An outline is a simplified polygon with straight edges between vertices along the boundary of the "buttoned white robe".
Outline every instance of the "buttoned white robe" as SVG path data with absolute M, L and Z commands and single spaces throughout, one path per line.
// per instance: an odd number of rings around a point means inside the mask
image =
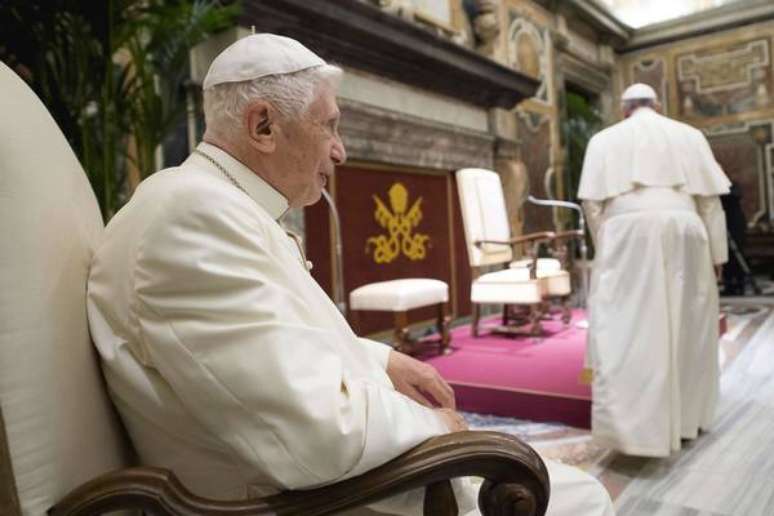
M 88 311 L 93 338 L 99 351 L 110 392 L 144 464 L 171 468 L 193 492 L 214 498 L 237 499 L 289 489 L 316 487 L 366 472 L 427 439 L 448 431 L 435 412 L 396 392 L 385 371 L 389 347 L 355 336 L 344 318 L 308 272 L 298 248 L 275 221 L 288 209 L 284 197 L 229 155 L 210 144 L 198 147 L 225 167 L 246 192 L 240 191 L 214 165 L 195 153 L 180 167 L 161 171 L 142 183 L 128 204 L 109 223 L 91 269 L 88 291 Z M 589 476 L 566 466 L 549 465 L 552 476 L 553 515 L 609 515 L 609 499 L 600 485 Z M 398 514 L 421 514 L 423 492 L 415 491 L 378 504 L 377 509 Z M 458 483 L 458 501 L 465 512 L 475 507 L 475 493 Z
M 584 201 L 596 247 L 589 302 L 588 359 L 593 370 L 592 433 L 596 442 L 629 454 L 647 456 L 666 456 L 680 448 L 680 438 L 693 438 L 712 423 L 718 389 L 718 294 L 712 265 L 726 262 L 726 228 L 718 195 L 727 192 L 729 183 L 714 159 L 706 139 L 698 130 L 660 115 L 648 108 L 640 108 L 629 118 L 595 135 L 588 145 L 578 196 Z

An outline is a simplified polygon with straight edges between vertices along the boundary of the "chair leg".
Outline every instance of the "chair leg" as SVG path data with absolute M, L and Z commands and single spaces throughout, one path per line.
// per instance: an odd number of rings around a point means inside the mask
M 542 315 L 541 304 L 539 303 L 534 305 L 533 305 L 530 311 L 530 318 L 531 326 L 530 335 L 534 337 L 540 336 L 543 332 L 541 322 Z
M 506 304 L 503 305 L 502 320 L 502 326 L 508 326 L 509 322 L 509 317 L 510 305 Z
M 561 319 L 564 325 L 568 325 L 572 318 L 572 313 L 571 309 L 569 305 L 569 296 L 564 296 L 561 301 L 562 317 Z
M 407 312 L 403 311 L 394 313 L 394 333 L 395 349 L 406 354 L 411 354 L 414 350 L 414 346 L 412 341 L 409 336 Z
M 472 334 L 475 338 L 479 336 L 479 330 L 480 308 L 480 304 L 474 303 L 473 305 Z
M 544 300 L 540 306 L 541 316 L 542 321 L 543 320 L 550 320 L 551 318 L 551 305 L 550 301 L 546 300 L 545 302 Z
M 437 330 L 440 336 L 440 354 L 444 354 L 448 353 L 448 348 L 450 341 L 450 333 L 449 329 L 451 320 L 451 316 L 448 313 L 448 303 L 438 303 L 438 311 Z

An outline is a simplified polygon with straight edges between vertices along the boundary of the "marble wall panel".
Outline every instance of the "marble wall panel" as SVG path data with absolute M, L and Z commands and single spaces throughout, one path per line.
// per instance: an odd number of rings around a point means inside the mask
M 529 182 L 529 193 L 539 198 L 550 198 L 554 196 L 545 191 L 545 182 L 546 174 L 551 164 L 551 144 L 552 138 L 551 117 L 526 111 L 521 111 L 516 114 L 521 144 L 521 156 L 527 171 Z M 522 207 L 523 233 L 530 233 L 535 231 L 554 230 L 553 214 L 551 209 L 524 203 Z
M 680 116 L 687 117 L 712 118 L 765 109 L 772 106 L 773 70 L 771 60 L 771 38 L 757 38 L 744 41 L 720 44 L 685 53 L 678 54 L 675 59 L 677 88 Z
M 669 112 L 669 94 L 667 76 L 667 64 L 664 58 L 655 57 L 638 60 L 632 63 L 630 72 L 632 79 L 631 83 L 644 83 L 650 85 L 657 93 L 664 109 L 664 112 Z
M 772 59 L 774 36 L 774 22 L 762 22 L 711 34 L 697 36 L 620 56 L 619 67 L 622 88 L 639 80 L 655 85 L 651 80 L 658 80 L 663 74 L 666 82 L 667 115 L 705 130 L 716 158 L 730 178 L 739 183 L 743 197 L 743 207 L 752 231 L 771 231 L 774 226 L 774 179 L 771 132 L 774 109 L 774 66 Z M 652 74 L 643 73 L 642 62 L 665 62 L 665 72 L 652 70 Z
M 733 133 L 711 137 L 710 142 L 716 159 L 731 180 L 738 184 L 742 195 L 742 207 L 748 221 L 752 219 L 759 208 L 758 197 L 758 185 L 759 181 L 757 161 L 755 158 L 758 152 L 758 147 L 747 131 L 743 132 Z

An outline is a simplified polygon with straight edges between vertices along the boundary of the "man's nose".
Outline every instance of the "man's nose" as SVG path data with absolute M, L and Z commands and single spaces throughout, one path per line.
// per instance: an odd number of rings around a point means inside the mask
M 333 146 L 331 150 L 331 158 L 336 165 L 341 165 L 345 163 L 347 158 L 346 151 L 345 147 L 342 140 L 340 136 L 337 136 Z

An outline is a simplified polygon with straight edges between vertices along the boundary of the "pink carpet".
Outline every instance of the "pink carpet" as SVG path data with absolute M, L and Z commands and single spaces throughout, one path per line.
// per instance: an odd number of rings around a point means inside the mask
M 542 421 L 555 421 L 582 428 L 590 428 L 591 386 L 581 384 L 579 378 L 583 368 L 586 331 L 575 326 L 576 322 L 584 318 L 583 310 L 574 310 L 572 323 L 565 327 L 556 315 L 554 320 L 543 321 L 544 333 L 540 339 L 523 336 L 508 336 L 490 333 L 489 328 L 497 325 L 500 318 L 490 318 L 483 321 L 478 339 L 471 336 L 469 324 L 452 330 L 451 351 L 449 355 L 423 357 L 426 361 L 434 365 L 455 390 L 459 410 Z

